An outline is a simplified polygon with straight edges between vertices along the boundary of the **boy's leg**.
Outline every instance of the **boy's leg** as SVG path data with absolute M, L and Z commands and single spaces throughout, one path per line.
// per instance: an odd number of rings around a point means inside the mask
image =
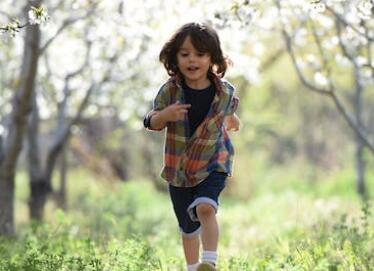
M 203 203 L 196 206 L 196 212 L 202 227 L 201 237 L 203 249 L 205 251 L 217 251 L 218 242 L 219 234 L 219 228 L 216 217 L 216 212 L 214 208 L 209 204 Z
M 192 265 L 198 263 L 199 259 L 199 246 L 200 244 L 199 235 L 195 235 L 191 237 L 183 235 L 182 236 L 182 240 L 184 251 L 185 256 L 187 264 L 188 265 Z
M 199 241 L 200 226 L 200 222 L 196 221 L 192 221 L 189 215 L 186 211 L 189 206 L 193 200 L 194 192 L 193 188 L 176 187 L 169 185 L 169 192 L 172 202 L 174 211 L 177 218 L 181 233 L 182 237 L 183 248 L 187 265 L 187 270 L 191 270 L 195 271 L 198 263 L 199 263 Z
M 199 270 L 216 270 L 214 267 L 217 261 L 217 251 L 219 235 L 219 228 L 216 217 L 216 213 L 218 208 L 218 198 L 225 186 L 227 174 L 218 172 L 213 172 L 201 183 L 196 187 L 197 191 L 195 199 L 192 204 L 188 207 L 188 211 L 193 221 L 200 221 L 202 230 L 201 235 L 203 249 L 202 258 L 202 263 Z M 214 265 L 205 264 L 204 262 L 213 264 Z M 206 267 L 210 267 L 210 269 L 206 269 Z

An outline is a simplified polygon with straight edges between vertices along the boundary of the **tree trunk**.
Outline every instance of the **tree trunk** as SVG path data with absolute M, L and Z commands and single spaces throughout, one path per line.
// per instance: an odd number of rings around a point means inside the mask
M 14 185 L 14 176 L 9 176 L 10 172 L 5 172 L 1 169 L 0 176 L 0 235 L 10 236 L 14 235 L 15 231 L 14 224 Z
M 30 217 L 33 219 L 41 221 L 43 219 L 44 215 L 44 207 L 47 199 L 47 195 L 49 191 L 50 190 L 46 181 L 45 178 L 41 177 L 42 178 L 34 178 L 30 179 L 30 192 L 29 207 Z
M 356 137 L 356 150 L 355 154 L 356 164 L 356 187 L 357 191 L 362 198 L 366 198 L 367 196 L 367 191 L 365 182 L 365 178 L 366 164 L 364 158 L 364 145 L 361 140 L 362 139 Z
M 13 101 L 13 107 L 11 115 L 11 121 L 8 130 L 9 132 L 4 143 L 3 158 L 1 162 L 0 169 L 0 235 L 11 235 L 15 234 L 14 217 L 15 170 L 19 154 L 22 148 L 22 143 L 24 134 L 27 124 L 27 117 L 31 109 L 31 100 L 34 87 L 37 70 L 39 53 L 40 33 L 38 26 L 28 26 L 26 32 L 24 46 L 24 50 L 20 75 L 20 87 L 15 94 Z M 31 4 L 37 7 L 41 5 L 41 0 L 29 1 L 24 10 L 25 17 L 27 18 L 27 11 L 31 8 Z
M 67 201 L 66 197 L 67 177 L 66 179 L 67 173 L 67 163 L 66 156 L 67 148 L 67 144 L 63 148 L 60 159 L 60 184 L 59 189 L 57 195 L 57 206 L 62 209 L 62 210 L 67 211 Z
M 30 117 L 28 129 L 28 141 L 29 145 L 28 152 L 29 178 L 30 192 L 29 203 L 28 201 L 30 218 L 37 220 L 43 220 L 44 206 L 47 199 L 46 194 L 50 189 L 46 180 L 45 176 L 43 176 L 42 168 L 40 162 L 40 151 L 38 139 L 39 135 L 39 114 L 37 102 L 37 94 L 34 92 L 32 99 L 32 113 Z
M 355 157 L 356 163 L 355 161 L 356 167 L 356 187 L 357 191 L 361 197 L 365 199 L 368 196 L 365 182 L 365 178 L 366 164 L 364 157 L 364 151 L 365 145 L 363 141 L 358 134 L 355 134 Z M 362 115 L 363 107 L 363 91 L 364 89 L 360 81 L 361 75 L 360 76 L 359 68 L 356 62 L 354 62 L 354 67 L 355 89 L 356 89 L 353 103 L 354 111 L 357 125 L 361 130 L 363 127 Z

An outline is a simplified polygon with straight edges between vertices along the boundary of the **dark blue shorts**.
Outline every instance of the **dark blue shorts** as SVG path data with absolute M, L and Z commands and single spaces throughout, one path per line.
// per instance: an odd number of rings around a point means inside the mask
M 212 172 L 207 178 L 197 185 L 193 187 L 176 187 L 169 184 L 169 191 L 174 211 L 178 221 L 180 229 L 183 235 L 188 236 L 193 236 L 200 233 L 200 224 L 196 212 L 196 206 L 202 203 L 210 204 L 217 212 L 219 203 L 218 198 L 225 186 L 227 177 L 227 174 L 222 172 Z

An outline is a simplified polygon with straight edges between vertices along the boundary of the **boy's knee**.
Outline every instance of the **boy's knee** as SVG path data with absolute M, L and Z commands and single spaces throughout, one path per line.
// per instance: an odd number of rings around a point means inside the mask
M 215 210 L 213 206 L 209 204 L 205 203 L 200 203 L 196 208 L 196 210 L 198 217 L 203 217 L 210 216 L 215 214 Z

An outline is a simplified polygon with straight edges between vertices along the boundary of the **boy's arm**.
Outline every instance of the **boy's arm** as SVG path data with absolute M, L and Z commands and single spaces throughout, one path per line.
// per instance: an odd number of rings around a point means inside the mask
M 184 119 L 185 115 L 188 111 L 188 108 L 192 107 L 191 106 L 190 104 L 180 104 L 177 100 L 177 102 L 168 106 L 162 110 L 158 111 L 154 110 L 148 113 L 148 117 L 150 118 L 150 124 L 148 128 L 151 130 L 163 130 L 166 126 L 168 121 L 169 122 L 173 122 Z
M 225 116 L 224 123 L 227 130 L 228 131 L 235 131 L 233 132 L 239 131 L 241 123 L 239 118 L 235 113 L 230 115 Z
M 166 127 L 167 121 L 165 118 L 164 114 L 162 114 L 162 111 L 164 110 L 159 111 L 155 111 L 153 110 L 147 114 L 150 119 L 149 126 L 148 128 L 151 130 L 155 130 L 158 131 L 162 130 Z

